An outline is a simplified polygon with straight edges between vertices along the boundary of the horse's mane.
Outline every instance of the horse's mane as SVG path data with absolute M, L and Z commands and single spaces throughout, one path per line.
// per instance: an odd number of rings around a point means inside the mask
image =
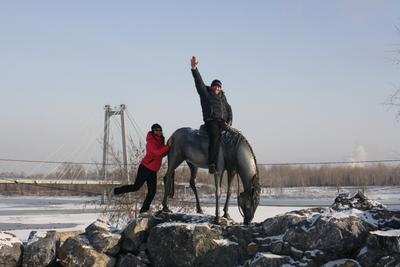
M 231 150 L 231 152 L 235 152 L 238 150 L 239 146 L 242 142 L 246 144 L 249 148 L 256 165 L 256 174 L 253 178 L 251 182 L 251 195 L 253 199 L 253 204 L 255 204 L 255 208 L 258 204 L 260 199 L 260 190 L 261 190 L 259 178 L 259 174 L 256 157 L 251 145 L 248 141 L 239 130 L 234 128 L 230 127 L 222 132 L 221 140 L 225 151 L 227 150 Z
M 236 152 L 238 149 L 240 144 L 243 142 L 248 146 L 251 152 L 251 153 L 257 167 L 257 160 L 254 152 L 252 148 L 252 147 L 248 141 L 239 130 L 231 127 L 230 127 L 226 129 L 222 132 L 221 140 L 224 148 L 224 149 L 228 150 L 232 150 L 232 152 Z M 258 166 L 257 169 L 257 177 L 258 175 Z

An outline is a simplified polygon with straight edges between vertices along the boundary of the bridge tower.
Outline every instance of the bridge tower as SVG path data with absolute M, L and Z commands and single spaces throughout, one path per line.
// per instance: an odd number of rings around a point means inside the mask
M 102 176 L 105 181 L 107 177 L 107 172 L 108 150 L 109 143 L 110 125 L 110 117 L 114 115 L 120 115 L 121 121 L 122 142 L 123 156 L 123 178 L 129 183 L 130 181 L 128 167 L 127 159 L 126 138 L 126 127 L 125 123 L 126 111 L 126 104 L 121 104 L 118 109 L 114 110 L 109 105 L 105 105 L 104 109 L 105 109 L 104 131 L 103 148 L 103 155 Z

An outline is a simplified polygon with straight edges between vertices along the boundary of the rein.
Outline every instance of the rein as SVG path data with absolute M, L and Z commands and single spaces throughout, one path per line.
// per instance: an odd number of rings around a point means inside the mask
M 240 188 L 240 184 L 239 175 L 236 173 L 238 187 L 236 188 L 238 188 L 237 191 L 237 200 L 238 208 L 239 212 L 244 219 L 244 214 L 239 203 Z

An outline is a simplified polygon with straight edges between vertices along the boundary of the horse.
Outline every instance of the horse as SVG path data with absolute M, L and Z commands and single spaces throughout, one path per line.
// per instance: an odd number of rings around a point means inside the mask
M 216 204 L 215 217 L 215 221 L 219 223 L 219 201 L 221 193 L 221 185 L 224 172 L 227 171 L 228 180 L 227 183 L 227 192 L 223 218 L 230 218 L 228 211 L 229 207 L 229 201 L 231 194 L 231 186 L 234 176 L 238 174 L 243 185 L 244 191 L 239 194 L 238 199 L 239 210 L 244 218 L 244 223 L 249 224 L 252 220 L 260 199 L 260 189 L 259 176 L 256 159 L 253 151 L 247 139 L 237 130 L 230 126 L 221 133 L 221 142 L 214 176 L 215 186 L 215 198 Z M 195 180 L 197 174 L 198 168 L 208 168 L 208 148 L 209 140 L 203 124 L 199 130 L 187 127 L 177 129 L 171 136 L 173 142 L 168 155 L 168 168 L 164 177 L 164 195 L 162 203 L 163 211 L 170 212 L 167 203 L 169 197 L 173 197 L 174 193 L 174 177 L 175 169 L 185 160 L 190 169 L 190 185 L 195 195 L 197 212 L 202 213 L 197 192 Z

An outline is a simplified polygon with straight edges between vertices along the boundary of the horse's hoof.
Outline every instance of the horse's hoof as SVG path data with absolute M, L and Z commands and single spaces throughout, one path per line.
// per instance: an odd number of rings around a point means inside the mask
M 219 225 L 220 223 L 221 222 L 219 217 L 215 217 L 214 221 L 213 222 L 214 224 Z
M 171 213 L 173 212 L 167 207 L 163 207 L 162 211 L 164 212 Z
M 199 214 L 203 214 L 205 213 L 201 210 L 203 209 L 197 209 L 197 213 Z
M 228 213 L 224 213 L 223 217 L 227 219 L 228 220 L 232 220 L 229 214 Z

